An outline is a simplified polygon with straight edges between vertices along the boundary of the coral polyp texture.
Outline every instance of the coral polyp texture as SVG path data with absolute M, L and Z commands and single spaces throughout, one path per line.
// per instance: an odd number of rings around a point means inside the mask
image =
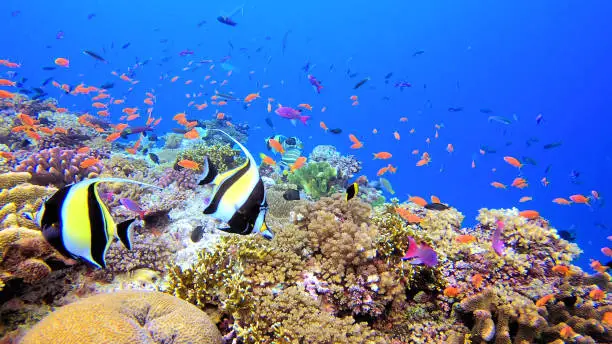
M 82 165 L 84 161 L 93 157 L 89 154 L 82 154 L 72 149 L 63 149 L 57 148 L 44 149 L 31 154 L 17 165 L 15 170 L 19 172 L 28 172 L 32 174 L 32 182 L 41 185 L 54 185 L 59 187 L 86 179 L 97 177 L 101 172 L 103 167 L 102 163 L 98 162 L 90 166 Z

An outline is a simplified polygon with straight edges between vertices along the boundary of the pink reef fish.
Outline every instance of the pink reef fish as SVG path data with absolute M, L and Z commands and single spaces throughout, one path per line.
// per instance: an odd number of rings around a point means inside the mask
M 432 267 L 436 265 L 438 261 L 436 252 L 428 245 L 424 243 L 417 244 L 414 238 L 408 236 L 409 242 L 409 246 L 408 250 L 402 259 L 403 260 L 410 260 L 410 264 L 423 264 L 429 267 Z
M 310 83 L 316 91 L 318 93 L 320 93 L 320 91 L 323 87 L 320 81 L 316 79 L 313 75 L 308 74 L 308 79 Z
M 275 110 L 276 114 L 283 118 L 290 119 L 293 124 L 295 125 L 297 120 L 299 120 L 305 125 L 307 124 L 307 120 L 309 120 L 311 116 L 302 116 L 301 114 L 301 110 L 297 110 L 290 107 L 285 107 L 281 106 Z
M 504 252 L 504 244 L 501 238 L 501 232 L 503 231 L 504 227 L 504 223 L 500 220 L 498 220 L 496 224 L 497 225 L 495 230 L 492 236 L 492 246 L 494 251 L 500 256 L 502 256 Z

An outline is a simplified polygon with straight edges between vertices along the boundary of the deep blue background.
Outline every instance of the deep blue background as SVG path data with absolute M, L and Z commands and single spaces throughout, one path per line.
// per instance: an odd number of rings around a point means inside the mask
M 239 23 L 235 28 L 218 23 L 215 18 L 243 4 L 193 1 L 28 1 L 9 0 L 0 2 L 0 14 L 3 22 L 0 58 L 23 63 L 17 78 L 28 77 L 27 86 L 34 87 L 51 75 L 60 83 L 96 85 L 113 80 L 117 86 L 110 92 L 116 99 L 126 95 L 126 105 L 143 108 L 144 91 L 156 90 L 155 117 L 163 116 L 160 132 L 175 126 L 170 117 L 185 110 L 191 119 L 214 117 L 215 106 L 199 112 L 187 107 L 186 93 L 202 91 L 212 94 L 217 87 L 204 82 L 205 74 L 220 82 L 226 78 L 218 63 L 213 71 L 203 68 L 196 71 L 182 71 L 189 61 L 231 55 L 230 63 L 239 69 L 229 78 L 230 84 L 218 90 L 242 96 L 259 90 L 262 96 L 246 112 L 239 103 L 221 109 L 239 122 L 246 121 L 254 128 L 248 146 L 254 153 L 265 151 L 263 137 L 276 133 L 301 136 L 307 143 L 307 153 L 315 144 L 333 144 L 344 153 L 352 153 L 364 161 L 365 173 L 373 179 L 377 170 L 388 162 L 372 161 L 372 153 L 384 150 L 394 153 L 391 163 L 399 167 L 397 175 L 386 175 L 403 201 L 408 194 L 426 197 L 434 194 L 467 214 L 465 226 L 471 225 L 479 207 L 514 207 L 537 210 L 559 229 L 576 228 L 579 244 L 586 252 L 579 262 L 584 267 L 591 257 L 607 261 L 598 250 L 606 244 L 612 222 L 607 205 L 561 207 L 550 200 L 596 189 L 604 199 L 612 194 L 610 183 L 612 140 L 610 136 L 612 29 L 607 21 L 612 17 L 612 3 L 605 1 L 519 1 L 507 2 L 463 1 L 393 2 L 310 1 L 298 6 L 285 2 L 245 3 L 243 16 L 233 17 Z M 276 132 L 264 124 L 268 96 L 289 107 L 308 102 L 315 108 L 309 126 L 295 126 L 272 115 Z M 504 155 L 532 157 L 539 165 L 523 167 L 522 172 L 531 185 L 526 189 L 498 190 L 489 185 L 493 180 L 509 184 L 519 171 L 503 162 Z M 109 74 L 113 70 L 124 72 L 138 60 L 154 59 L 135 74 L 141 82 L 128 94 L 128 85 Z M 72 111 L 92 111 L 88 96 L 65 96 L 49 86 L 46 90 Z M 307 60 L 315 67 L 311 71 L 325 86 L 320 96 L 314 92 L 301 69 Z M 491 108 L 495 114 L 511 118 L 515 113 L 519 121 L 506 125 L 489 122 L 479 108 Z M 59 56 L 71 59 L 71 68 L 48 72 L 40 70 Z M 431 166 L 416 168 L 413 148 L 431 153 Z M 350 151 L 348 133 L 355 133 L 366 145 L 360 151 Z M 104 65 L 81 53 L 84 48 L 102 54 L 110 63 Z M 330 128 L 339 127 L 345 131 L 340 135 L 324 134 L 318 125 L 322 119 Z M 409 81 L 414 86 L 401 92 L 391 85 L 397 80 Z M 497 149 L 497 153 L 483 156 L 477 153 L 482 143 Z M 539 182 L 550 163 L 549 186 L 545 188 Z M 570 183 L 570 171 L 580 171 L 579 185 Z M 195 56 L 180 58 L 177 53 L 184 49 L 195 50 Z M 543 144 L 564 141 L 560 148 L 543 150 Z M 117 122 L 122 106 L 111 106 L 112 118 Z M 372 79 L 355 92 L 353 86 L 366 76 Z M 352 108 L 349 96 L 358 94 L 361 105 Z M 437 140 L 433 139 L 435 123 L 444 125 Z M 162 75 L 182 77 L 175 83 L 159 79 Z M 533 196 L 533 202 L 518 204 L 520 196 Z M 285 54 L 281 50 L 282 37 L 289 31 Z M 540 142 L 528 148 L 525 141 L 535 136 Z M 545 122 L 536 126 L 535 117 L 542 112 Z M 449 142 L 456 148 L 452 155 L 444 150 Z M 464 107 L 463 112 L 447 112 L 450 107 Z M 389 85 L 384 83 L 384 75 L 393 72 Z M 403 136 L 399 142 L 391 134 L 396 130 Z M 267 89 L 257 88 L 257 82 L 272 85 Z M 347 69 L 359 75 L 354 78 L 347 77 Z M 66 33 L 60 41 L 55 38 L 58 31 Z M 426 51 L 422 56 L 411 56 L 417 50 Z M 403 115 L 410 119 L 405 124 L 398 121 Z M 195 81 L 189 87 L 183 84 L 188 78 Z M 166 64 L 160 61 L 165 56 L 173 57 Z M 208 21 L 200 29 L 195 25 L 204 20 Z M 428 136 L 433 141 L 429 147 L 424 141 Z M 469 167 L 475 158 L 477 168 Z M 130 41 L 128 49 L 119 48 Z M 14 18 L 11 12 L 21 10 Z

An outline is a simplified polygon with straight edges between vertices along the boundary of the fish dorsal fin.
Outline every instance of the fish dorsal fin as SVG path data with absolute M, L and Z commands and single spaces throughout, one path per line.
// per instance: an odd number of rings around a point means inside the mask
M 240 147 L 243 152 L 251 162 L 254 166 L 257 166 L 253 157 L 249 151 L 248 151 L 244 145 L 243 145 L 233 137 L 225 132 L 225 131 L 218 129 L 207 129 L 217 131 L 222 133 L 229 138 L 236 144 Z
M 117 235 L 122 243 L 128 250 L 132 250 L 133 232 L 133 224 L 135 220 L 134 218 L 122 222 L 117 225 Z
M 198 182 L 198 185 L 205 185 L 211 183 L 215 178 L 218 174 L 218 170 L 214 164 L 210 162 L 210 160 L 206 157 L 203 165 L 204 171 L 202 175 L 202 179 Z

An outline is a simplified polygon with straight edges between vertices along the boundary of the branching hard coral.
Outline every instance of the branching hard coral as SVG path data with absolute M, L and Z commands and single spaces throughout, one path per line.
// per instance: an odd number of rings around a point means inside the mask
M 322 197 L 331 195 L 335 190 L 333 186 L 333 182 L 336 178 L 337 172 L 328 162 L 312 162 L 297 170 L 289 173 L 288 178 L 289 182 L 297 185 L 303 189 L 305 193 L 315 199 Z
M 367 323 L 356 324 L 352 317 L 339 318 L 319 309 L 319 302 L 311 297 L 305 290 L 297 287 L 290 287 L 275 294 L 267 294 L 257 301 L 257 312 L 252 316 L 254 321 L 249 327 L 235 326 L 235 330 L 238 337 L 243 339 L 245 343 L 261 343 L 265 342 L 288 343 L 367 343 L 373 344 L 386 342 L 385 338 L 368 328 Z
M 32 174 L 31 184 L 46 185 L 52 184 L 59 187 L 86 179 L 96 177 L 101 173 L 103 166 L 101 163 L 97 163 L 92 166 L 83 168 L 79 165 L 85 160 L 96 156 L 94 155 L 77 153 L 76 150 L 55 148 L 51 148 L 32 153 L 28 158 L 20 162 L 15 170 L 19 172 L 28 172 Z
M 230 144 L 215 144 L 211 146 L 204 144 L 199 144 L 191 148 L 178 153 L 177 160 L 181 160 L 185 159 L 194 161 L 201 165 L 204 161 L 204 157 L 208 157 L 210 162 L 216 166 L 220 173 L 235 167 L 244 162 L 244 158 L 241 154 L 241 150 L 234 150 Z
M 135 158 L 125 155 L 116 153 L 111 155 L 109 159 L 103 161 L 105 173 L 110 174 L 109 176 L 124 178 L 127 177 L 131 177 L 134 173 L 139 172 L 147 172 L 150 168 L 146 160 L 142 159 Z

